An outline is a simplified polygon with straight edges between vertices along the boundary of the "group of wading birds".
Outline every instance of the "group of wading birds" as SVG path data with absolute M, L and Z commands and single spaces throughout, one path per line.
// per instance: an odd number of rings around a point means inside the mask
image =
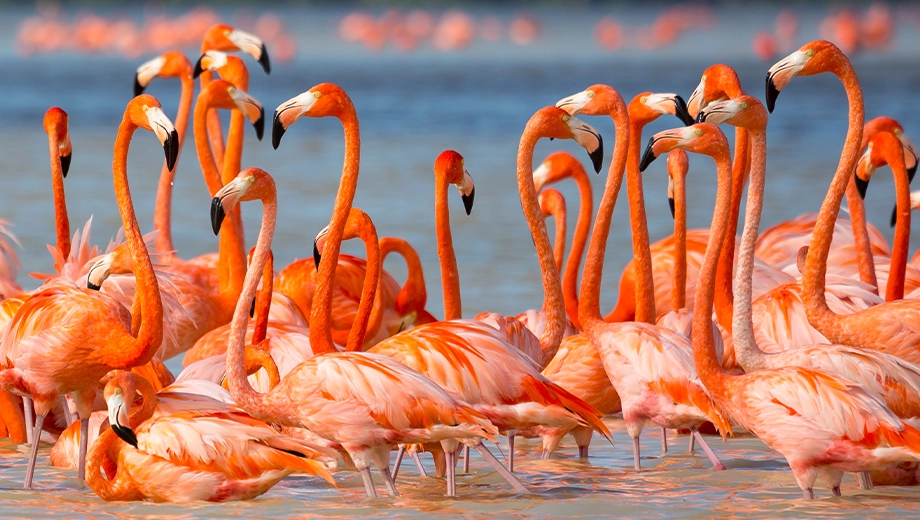
M 89 245 L 89 224 L 71 238 L 62 185 L 72 156 L 65 112 L 54 107 L 45 114 L 56 209 L 55 272 L 35 291 L 23 292 L 12 277 L 4 281 L 0 346 L 0 420 L 11 440 L 32 443 L 24 487 L 31 488 L 40 438 L 56 435 L 52 465 L 79 468 L 79 476 L 104 500 L 223 501 L 257 497 L 293 471 L 333 480 L 330 467 L 357 468 L 370 497 L 376 496 L 370 467 L 378 468 L 389 494 L 395 496 L 399 464 L 408 452 L 423 473 L 419 452 L 430 452 L 451 496 L 456 495 L 456 465 L 474 449 L 519 493 L 529 489 L 514 473 L 514 436 L 542 437 L 545 459 L 570 432 L 584 458 L 594 432 L 612 440 L 601 416 L 621 411 L 633 444 L 635 469 L 640 469 L 639 436 L 645 425 L 690 430 L 717 470 L 725 469 L 698 431 L 705 424 L 728 436 L 734 426 L 748 430 L 785 457 L 807 499 L 819 474 L 839 496 L 843 472 L 856 472 L 862 486 L 915 483 L 920 455 L 920 347 L 920 301 L 904 291 L 920 287 L 920 270 L 907 260 L 910 211 L 909 176 L 917 167 L 917 152 L 894 119 L 880 117 L 865 124 L 861 88 L 848 58 L 829 41 L 812 41 L 773 66 L 767 74 L 766 106 L 744 93 L 733 70 L 722 64 L 707 69 L 687 105 L 677 94 L 640 93 L 628 104 L 610 86 L 596 85 L 537 111 L 525 126 L 516 158 L 521 203 L 538 253 L 545 296 L 543 307 L 512 317 L 488 312 L 463 320 L 448 212 L 449 184 L 458 187 L 467 213 L 473 209 L 474 186 L 460 153 L 446 150 L 435 159 L 435 213 L 445 312 L 443 322 L 428 313 L 419 257 L 402 239 L 378 236 L 368 215 L 351 206 L 358 182 L 360 137 L 355 106 L 340 86 L 322 83 L 278 106 L 273 117 L 272 144 L 277 149 L 286 130 L 303 116 L 339 118 L 344 128 L 345 159 L 330 225 L 315 238 L 313 255 L 274 273 L 270 245 L 276 221 L 276 184 L 266 170 L 239 167 L 247 118 L 262 137 L 264 108 L 248 93 L 248 73 L 241 59 L 225 52 L 242 50 L 270 70 L 266 47 L 255 37 L 221 24 L 208 30 L 196 65 L 176 51 L 142 64 L 114 144 L 113 178 L 125 239 L 101 255 Z M 792 78 L 828 72 L 839 76 L 848 94 L 850 118 L 843 154 L 820 212 L 781 224 L 758 236 L 765 176 L 767 111 Z M 175 255 L 170 235 L 170 201 L 175 169 L 190 114 L 199 164 L 211 194 L 210 217 L 220 251 L 188 260 Z M 166 150 L 154 221 L 153 249 L 149 249 L 136 220 L 126 174 L 128 146 L 137 128 L 153 132 Z M 604 158 L 601 136 L 575 116 L 610 115 L 617 129 L 613 157 L 588 247 L 593 207 L 589 178 L 578 159 L 556 152 L 534 169 L 533 149 L 540 138 L 573 139 L 587 150 L 597 172 Z M 621 277 L 619 304 L 608 317 L 600 313 L 599 294 L 606 243 L 625 172 L 635 257 Z M 649 246 L 640 172 L 661 154 L 667 154 L 676 235 Z M 711 229 L 686 231 L 687 152 L 715 159 L 717 194 Z M 865 221 L 860 198 L 875 170 L 888 163 L 897 187 L 894 252 Z M 579 185 L 581 205 L 572 249 L 561 280 L 565 234 L 563 200 L 549 185 L 569 177 Z M 156 77 L 179 77 L 182 91 L 176 127 L 144 89 Z M 247 255 L 238 205 L 255 199 L 263 203 L 257 245 Z M 641 128 L 662 115 L 677 116 L 685 126 L 655 134 L 641 154 Z M 404 256 L 410 273 L 402 288 L 380 266 L 390 252 Z M 339 254 L 343 239 L 362 239 L 367 260 Z M 741 247 L 734 245 L 744 185 L 750 178 Z M 183 353 L 185 369 L 174 379 L 162 361 Z M 735 126 L 735 164 L 718 123 Z M 482 443 L 508 436 L 502 462 Z M 555 249 L 546 231 L 545 215 L 557 216 Z M 225 142 L 217 109 L 232 111 Z M 588 248 L 580 298 L 576 294 L 579 262 Z M 14 271 L 11 249 L 4 243 L 5 271 Z M 845 194 L 852 219 L 837 217 Z M 191 115 L 196 75 L 201 87 Z

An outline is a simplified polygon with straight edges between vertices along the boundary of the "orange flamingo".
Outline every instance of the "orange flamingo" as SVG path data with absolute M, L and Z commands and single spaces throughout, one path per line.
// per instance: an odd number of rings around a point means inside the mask
M 838 48 L 829 42 L 819 40 L 807 44 L 772 67 L 767 77 L 767 106 L 772 109 L 779 92 L 795 75 L 809 75 L 830 72 L 838 76 L 845 87 L 849 101 L 850 122 L 841 159 L 827 195 L 822 205 L 804 267 L 802 284 L 804 301 L 809 322 L 832 342 L 886 352 L 915 363 L 920 362 L 920 332 L 920 312 L 916 301 L 906 300 L 883 303 L 850 315 L 838 315 L 829 308 L 825 295 L 825 277 L 834 221 L 857 161 L 863 128 L 864 111 L 861 87 L 850 62 Z M 904 169 L 903 154 L 899 157 L 889 157 L 891 168 L 900 172 Z
M 565 256 L 565 246 L 567 225 L 566 202 L 562 193 L 555 189 L 550 188 L 538 192 L 538 200 L 543 218 L 552 218 L 554 222 L 553 255 L 554 263 L 558 272 L 562 273 Z
M 138 127 L 154 132 L 163 145 L 169 168 L 174 165 L 178 151 L 178 135 L 156 99 L 142 94 L 128 104 L 115 142 L 113 166 L 114 184 L 127 240 L 133 259 L 133 271 L 138 280 L 137 302 L 131 314 L 114 299 L 98 292 L 60 285 L 50 287 L 35 294 L 19 309 L 0 341 L 0 356 L 4 361 L 0 376 L 0 388 L 34 399 L 36 417 L 31 453 L 24 486 L 30 489 L 44 419 L 59 395 L 70 394 L 81 420 L 80 480 L 84 477 L 88 422 L 99 379 L 111 370 L 144 364 L 152 358 L 162 339 L 163 311 L 156 279 L 135 216 L 128 186 L 126 169 L 128 148 L 132 135 Z M 132 323 L 139 323 L 136 338 L 132 333 Z
M 406 240 L 396 237 L 382 237 L 379 242 L 381 265 L 390 253 L 397 253 L 406 261 L 407 271 L 407 277 L 396 298 L 395 307 L 397 314 L 404 317 L 403 328 L 409 325 L 420 325 L 437 321 L 426 309 L 427 295 L 422 264 L 417 252 Z
M 724 371 L 715 353 L 709 316 L 713 308 L 715 277 L 720 252 L 727 229 L 731 203 L 731 168 L 727 140 L 718 128 L 708 123 L 700 123 L 691 127 L 662 132 L 654 136 L 646 153 L 648 160 L 676 148 L 713 157 L 717 165 L 718 190 L 709 243 L 696 298 L 693 333 L 693 355 L 700 377 L 714 401 L 736 421 L 786 458 L 806 499 L 814 498 L 813 485 L 819 475 L 825 478 L 836 496 L 840 494 L 840 482 L 844 471 L 864 471 L 894 463 L 920 458 L 920 432 L 900 420 L 877 398 L 860 386 L 830 373 L 799 367 L 761 370 L 743 375 L 730 375 Z
M 343 199 L 356 182 L 358 151 L 349 147 L 342 182 L 329 230 L 329 246 L 320 265 L 322 277 L 316 290 L 324 295 L 314 308 L 310 339 L 314 351 L 322 353 L 298 365 L 270 392 L 261 395 L 250 386 L 243 367 L 243 349 L 246 321 L 251 300 L 255 293 L 274 230 L 277 204 L 274 182 L 266 172 L 252 168 L 245 170 L 214 199 L 214 206 L 226 209 L 211 214 L 215 229 L 225 212 L 241 200 L 262 200 L 263 219 L 253 259 L 253 268 L 247 274 L 242 296 L 235 311 L 226 365 L 230 390 L 235 401 L 253 415 L 283 426 L 306 428 L 323 438 L 338 444 L 348 453 L 363 476 L 368 496 L 376 496 L 369 468 L 372 463 L 381 471 L 391 495 L 398 495 L 389 471 L 389 453 L 392 445 L 398 443 L 437 442 L 454 443 L 451 449 L 456 449 L 456 439 L 476 439 L 490 436 L 496 431 L 482 415 L 451 397 L 439 387 L 413 370 L 383 356 L 357 352 L 335 352 L 329 327 L 332 273 L 346 222 L 340 208 L 350 209 L 350 200 Z M 356 121 L 353 107 L 338 87 L 325 84 L 315 87 L 326 99 L 304 110 L 309 116 L 340 115 L 348 134 L 355 130 L 348 121 Z M 368 315 L 360 317 L 360 327 L 366 327 Z
M 215 400 L 200 396 L 157 394 L 147 381 L 129 372 L 122 372 L 106 385 L 105 392 L 111 429 L 102 434 L 89 453 L 91 462 L 88 484 L 103 499 L 113 501 L 153 499 L 157 501 L 184 502 L 203 500 L 218 502 L 251 499 L 264 493 L 282 479 L 294 472 L 303 472 L 333 482 L 332 477 L 318 459 L 327 451 L 279 433 L 268 424 L 254 419 Z M 131 414 L 135 393 L 140 393 L 142 402 L 139 410 Z M 102 471 L 103 466 L 114 475 L 109 479 Z M 170 410 L 178 404 L 182 411 Z
M 617 139 L 605 189 L 596 219 L 582 282 L 582 297 L 579 307 L 579 317 L 591 342 L 599 352 L 605 370 L 620 398 L 628 432 L 633 441 L 634 468 L 640 470 L 639 436 L 645 424 L 650 421 L 664 428 L 675 429 L 690 428 L 716 469 L 725 469 L 698 432 L 697 427 L 708 420 L 724 432 L 730 431 L 730 424 L 706 394 L 696 376 L 687 339 L 672 331 L 643 322 L 606 323 L 600 314 L 599 293 L 605 249 L 616 199 L 627 164 L 632 159 L 638 160 L 638 149 L 633 158 L 629 156 L 634 144 L 642 136 L 633 136 L 632 132 L 638 125 L 620 95 L 608 85 L 594 85 L 584 91 L 560 100 L 557 105 L 574 114 L 611 115 L 615 124 Z M 636 308 L 649 312 L 655 307 L 648 301 L 654 297 L 651 287 L 644 283 L 637 286 Z M 641 94 L 632 104 L 644 104 L 651 99 Z M 637 175 L 639 169 L 633 165 L 629 168 Z M 633 221 L 635 229 L 640 221 Z M 647 240 L 643 248 L 648 252 Z

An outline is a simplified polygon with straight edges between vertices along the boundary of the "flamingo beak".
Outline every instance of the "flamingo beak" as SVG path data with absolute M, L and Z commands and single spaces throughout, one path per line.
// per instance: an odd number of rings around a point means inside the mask
M 146 113 L 150 127 L 158 137 L 163 146 L 169 172 L 174 169 L 177 159 L 179 151 L 179 140 L 178 135 L 172 123 L 159 107 L 147 107 Z
M 212 200 L 210 212 L 212 229 L 215 235 L 219 234 L 223 222 L 226 216 L 241 199 L 255 181 L 254 176 L 251 175 L 247 176 L 239 176 L 227 184 L 217 192 Z
M 466 213 L 469 217 L 472 211 L 475 197 L 475 187 L 471 176 L 468 171 L 464 170 L 463 178 L 457 186 L 460 192 Z
M 875 168 L 871 161 L 872 143 L 870 143 L 864 153 L 860 158 L 857 164 L 854 179 L 855 184 L 860 197 L 860 198 L 864 200 L 870 180 L 874 172 Z
M 103 283 L 109 277 L 111 265 L 113 260 L 111 255 L 108 254 L 103 256 L 90 267 L 87 277 L 87 288 L 96 291 L 100 290 Z
M 913 180 L 918 168 L 918 163 L 920 163 L 920 154 L 905 133 L 903 131 L 897 136 L 901 142 L 904 149 L 905 161 L 905 165 L 908 175 L 909 183 Z
M 264 132 L 264 110 L 261 104 L 255 99 L 245 92 L 232 87 L 229 91 L 231 97 L 234 101 L 238 108 L 250 121 L 256 132 L 257 139 L 261 142 Z
M 669 177 L 668 184 L 668 197 L 667 195 L 670 211 L 672 216 L 672 220 L 676 218 L 675 211 L 674 186 L 674 181 L 672 177 Z
M 128 426 L 129 422 L 126 406 L 121 388 L 116 388 L 113 394 L 107 400 L 107 406 L 110 425 L 117 436 L 127 443 L 136 448 L 138 447 L 138 441 L 135 432 Z
M 313 256 L 316 269 L 318 272 L 322 256 L 320 251 L 321 249 L 321 245 L 324 245 L 326 237 L 329 231 L 329 227 L 328 225 L 320 231 L 317 235 L 314 240 L 313 251 Z
M 711 124 L 718 125 L 722 124 L 735 115 L 740 107 L 737 102 L 730 100 L 726 100 L 710 104 L 699 112 L 697 119 L 698 123 L 707 122 Z
M 572 132 L 575 141 L 587 151 L 591 160 L 596 173 L 599 173 L 603 162 L 603 143 L 601 135 L 594 128 L 580 120 L 574 116 L 568 116 L 567 123 Z
M 681 129 L 675 129 L 657 133 L 650 139 L 641 159 L 639 166 L 640 172 L 644 172 L 650 164 L 662 154 L 669 152 L 677 147 L 684 136 Z M 688 129 L 690 127 L 683 127 Z
M 679 95 L 671 93 L 666 93 L 662 94 L 652 94 L 646 97 L 645 102 L 648 106 L 663 114 L 675 115 L 686 126 L 690 126 L 694 123 L 694 119 L 689 114 L 687 105 Z
M 250 309 L 249 314 L 250 318 L 254 318 L 256 306 L 256 298 L 253 298 Z
M 766 106 L 771 114 L 775 107 L 775 102 L 781 90 L 803 69 L 805 64 L 810 58 L 809 51 L 803 51 L 799 50 L 792 53 L 772 66 L 767 73 L 766 78 Z
M 227 36 L 239 49 L 255 58 L 261 66 L 267 75 L 271 73 L 271 67 L 269 57 L 265 46 L 261 39 L 251 34 L 238 30 L 232 30 Z
M 550 165 L 548 161 L 544 161 L 533 173 L 533 178 L 535 190 L 538 194 L 546 184 L 547 179 L 550 171 Z
M 61 142 L 59 146 L 59 155 L 62 172 L 62 176 L 66 179 L 70 168 L 72 156 L 72 146 L 69 135 L 69 132 Z
M 319 92 L 307 91 L 287 101 L 276 108 L 273 118 L 272 141 L 273 148 L 277 149 L 283 136 L 287 129 L 301 117 L 309 112 L 315 102 L 320 96 Z
M 890 219 L 890 227 L 893 228 L 896 226 L 897 216 L 897 209 L 898 211 L 897 205 L 895 205 L 892 210 L 891 216 Z
M 64 155 L 60 155 L 60 157 L 62 172 L 63 177 L 66 178 L 70 167 L 72 156 L 69 152 L 68 154 Z
M 594 97 L 594 92 L 586 90 L 565 98 L 564 98 L 557 102 L 555 106 L 564 110 L 571 116 L 576 116 L 583 112 L 585 107 Z
M 134 95 L 135 97 L 142 94 L 151 81 L 159 74 L 166 60 L 161 55 L 160 57 L 154 58 L 141 65 L 136 71 L 134 82 Z
M 705 106 L 703 95 L 706 80 L 704 76 L 700 82 L 687 100 L 687 109 L 690 116 L 695 119 L 699 114 L 699 113 Z
M 197 79 L 205 70 L 212 71 L 216 71 L 227 64 L 227 54 L 223 52 L 214 50 L 209 50 L 200 56 L 194 67 L 193 75 L 193 79 Z

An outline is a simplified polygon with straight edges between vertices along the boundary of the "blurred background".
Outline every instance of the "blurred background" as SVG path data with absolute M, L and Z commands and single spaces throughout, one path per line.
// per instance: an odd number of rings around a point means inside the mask
M 816 37 L 831 39 L 851 55 L 865 92 L 867 119 L 883 114 L 898 118 L 916 143 L 920 138 L 920 36 L 920 6 L 912 3 L 798 3 L 791 7 L 745 2 L 660 3 L 648 2 L 542 2 L 534 4 L 415 2 L 397 8 L 380 1 L 342 6 L 335 2 L 275 4 L 264 7 L 235 3 L 191 7 L 170 3 L 127 6 L 115 3 L 0 2 L 0 68 L 0 218 L 11 221 L 21 242 L 22 284 L 37 286 L 25 273 L 53 269 L 44 245 L 53 241 L 53 206 L 42 114 L 54 104 L 69 112 L 74 159 L 66 185 L 72 228 L 94 216 L 93 242 L 104 246 L 120 225 L 111 182 L 112 143 L 139 64 L 176 47 L 196 61 L 202 33 L 214 23 L 225 22 L 265 39 L 273 69 L 267 77 L 250 57 L 251 94 L 264 104 L 267 117 L 279 104 L 321 82 L 336 82 L 348 92 L 357 107 L 362 133 L 362 166 L 356 205 L 371 214 L 380 234 L 406 237 L 418 249 L 426 269 L 431 312 L 443 315 L 433 220 L 433 160 L 447 147 L 462 153 L 477 186 L 474 212 L 467 218 L 458 196 L 450 200 L 466 315 L 486 310 L 512 314 L 542 304 L 538 263 L 520 207 L 515 180 L 515 158 L 520 133 L 532 112 L 598 82 L 617 88 L 627 100 L 642 91 L 675 92 L 687 99 L 707 66 L 721 62 L 736 68 L 747 92 L 762 98 L 765 71 L 774 61 Z M 838 81 L 829 75 L 793 82 L 782 94 L 768 128 L 768 173 L 764 227 L 818 209 L 837 163 L 847 123 L 846 97 Z M 280 189 L 279 223 L 274 242 L 276 269 L 311 253 L 312 237 L 327 224 L 341 169 L 344 142 L 338 121 L 305 119 L 289 131 L 277 152 L 248 129 L 242 166 L 260 166 L 275 175 Z M 209 199 L 190 139 L 179 162 L 174 205 L 174 234 L 179 255 L 188 258 L 218 247 L 209 225 Z M 142 230 L 150 231 L 162 151 L 151 135 L 138 134 L 131 151 L 129 174 Z M 632 255 L 625 199 L 621 198 L 608 248 L 603 297 L 605 311 L 614 304 L 620 271 Z M 714 168 L 710 159 L 691 158 L 689 226 L 708 227 L 714 198 Z M 643 176 L 653 241 L 673 233 L 666 197 L 665 161 L 657 161 Z M 888 222 L 894 198 L 892 178 L 887 167 L 876 174 L 866 201 L 869 219 L 891 239 Z M 601 175 L 591 176 L 599 199 L 616 136 L 608 118 L 584 118 L 603 133 L 607 158 Z M 179 82 L 159 78 L 149 88 L 173 118 L 178 102 Z M 540 142 L 533 166 L 554 150 L 567 149 L 589 164 L 586 154 L 570 141 Z M 244 205 L 248 242 L 254 244 L 261 207 Z M 573 229 L 578 197 L 573 183 L 557 186 L 567 196 Z M 645 135 L 680 125 L 676 118 L 661 118 L 646 129 Z M 385 267 L 401 281 L 405 268 L 394 261 Z M 353 243 L 345 251 L 363 255 L 360 244 Z

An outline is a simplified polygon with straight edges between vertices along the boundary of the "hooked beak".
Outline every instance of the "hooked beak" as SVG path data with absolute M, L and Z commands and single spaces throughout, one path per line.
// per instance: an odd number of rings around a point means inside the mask
M 149 60 L 140 66 L 136 71 L 134 82 L 134 97 L 142 94 L 151 81 L 159 74 L 166 60 L 161 56 Z
M 676 218 L 675 213 L 675 201 L 673 197 L 668 197 L 668 201 L 671 215 L 672 215 L 672 220 Z
M 475 195 L 475 187 L 471 176 L 468 171 L 464 170 L 463 178 L 457 186 L 460 192 L 461 196 L 467 216 L 471 214 L 473 207 Z
M 594 97 L 594 93 L 590 91 L 586 90 L 565 98 L 564 98 L 557 102 L 555 106 L 562 109 L 572 116 L 575 116 L 581 113 L 584 108 Z
M 169 172 L 174 169 L 177 159 L 179 151 L 179 137 L 172 123 L 159 107 L 149 107 L 146 111 L 147 118 L 150 126 L 159 139 L 163 146 L 167 165 Z
M 195 64 L 193 72 L 193 79 L 197 79 L 205 70 L 211 71 L 215 71 L 227 64 L 227 54 L 223 52 L 215 50 L 209 50 L 201 55 Z
M 892 210 L 890 221 L 890 227 L 893 228 L 896 226 L 897 216 L 897 209 L 898 211 L 897 205 L 895 205 Z
M 227 36 L 239 49 L 255 58 L 261 66 L 266 74 L 270 74 L 271 67 L 267 50 L 261 39 L 251 34 L 238 30 L 233 30 Z
M 916 174 L 918 167 L 918 163 L 920 163 L 920 154 L 906 135 L 906 134 L 902 132 L 899 137 L 905 152 L 905 166 L 907 171 L 909 182 L 910 183 Z
M 231 88 L 230 94 L 238 108 L 251 123 L 256 131 L 257 139 L 261 142 L 264 132 L 264 109 L 260 103 L 247 93 L 235 88 Z
M 688 114 L 693 118 L 697 117 L 702 109 L 705 108 L 703 101 L 703 94 L 705 87 L 705 78 L 703 78 L 687 100 L 687 104 Z
M 853 179 L 860 197 L 864 201 L 868 186 L 875 169 L 871 162 L 872 143 L 870 143 L 864 153 L 860 158 L 857 164 Z
M 212 200 L 210 211 L 212 230 L 216 236 L 219 234 L 223 222 L 227 214 L 241 199 L 245 193 L 254 182 L 254 177 L 249 176 L 247 177 L 238 177 L 227 184 L 217 192 Z
M 792 53 L 772 66 L 767 73 L 766 78 L 766 105 L 769 112 L 772 113 L 775 107 L 775 101 L 778 96 L 780 91 L 788 84 L 790 80 L 802 70 L 805 64 L 810 57 L 804 52 L 800 50 Z
M 674 186 L 674 182 L 673 178 L 669 176 L 668 183 L 668 197 L 667 195 L 670 211 L 672 216 L 672 220 L 676 218 L 675 211 Z
M 735 102 L 731 100 L 721 101 L 710 104 L 699 112 L 697 119 L 698 123 L 706 122 L 717 125 L 721 125 L 735 114 Z
M 595 172 L 599 174 L 603 161 L 603 143 L 601 135 L 594 128 L 578 119 L 574 116 L 570 116 L 567 122 L 573 134 L 574 140 L 587 151 L 592 162 Z
M 641 159 L 639 167 L 641 173 L 648 167 L 660 154 L 669 152 L 677 146 L 682 136 L 681 133 L 683 129 L 675 129 L 658 133 L 651 137 Z M 667 145 L 674 144 L 671 146 Z
M 273 148 L 277 149 L 283 136 L 287 129 L 291 125 L 310 110 L 318 97 L 318 92 L 315 96 L 310 90 L 290 99 L 276 108 L 273 118 L 272 139 Z
M 137 74 L 135 75 L 133 92 L 135 97 L 141 94 L 145 91 L 145 86 L 140 83 L 139 79 Z
M 542 189 L 546 183 L 547 177 L 550 171 L 550 166 L 546 160 L 533 172 L 533 179 L 536 193 L 539 193 Z
M 694 120 L 689 113 L 687 105 L 684 101 L 679 95 L 675 95 L 672 101 L 675 106 L 675 116 L 683 122 L 685 126 L 690 126 L 694 124 Z
M 107 253 L 90 267 L 87 277 L 87 289 L 99 291 L 103 282 L 109 277 L 112 260 L 111 255 Z
M 62 173 L 62 177 L 66 178 L 71 164 L 72 154 L 71 152 L 67 152 L 66 154 L 62 154 L 59 156 L 61 165 Z
M 118 437 L 127 443 L 136 448 L 138 447 L 138 441 L 135 433 L 130 427 L 124 398 L 120 388 L 117 388 L 107 401 L 108 414 L 111 427 Z
M 329 231 L 329 227 L 327 224 L 317 235 L 314 240 L 313 249 L 313 256 L 316 270 L 318 271 L 320 264 L 322 256 L 321 257 L 319 242 L 325 238 Z

